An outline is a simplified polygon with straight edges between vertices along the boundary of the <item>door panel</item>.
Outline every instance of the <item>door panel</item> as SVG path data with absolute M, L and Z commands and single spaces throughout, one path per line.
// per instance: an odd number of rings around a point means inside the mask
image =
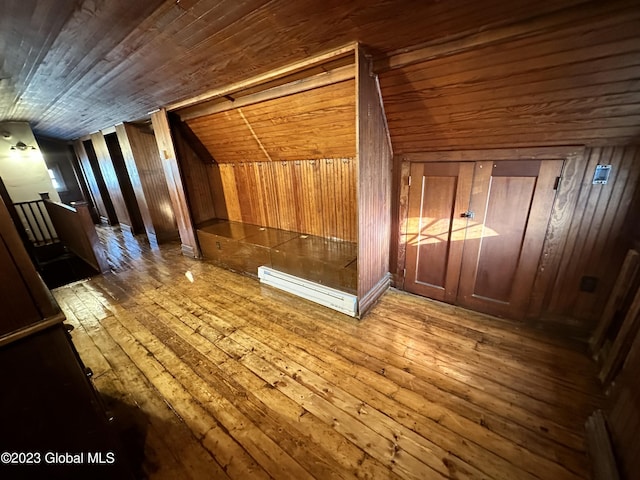
M 486 213 L 481 240 L 481 246 L 478 260 L 476 288 L 474 292 L 478 295 L 503 301 L 509 301 L 517 264 L 514 260 L 519 258 L 523 240 L 528 215 L 523 213 L 528 212 L 535 187 L 536 177 L 493 177 L 491 183 L 491 193 L 488 200 Z
M 547 225 L 555 196 L 554 184 L 562 169 L 562 160 L 545 161 L 520 161 L 478 162 L 476 165 L 470 209 L 475 212 L 475 221 L 482 230 L 474 235 L 469 228 L 465 241 L 457 303 L 483 312 L 517 318 L 524 317 L 541 252 Z
M 458 212 L 467 211 L 473 172 L 473 164 L 465 163 L 428 163 L 411 165 L 411 183 L 409 198 L 409 216 L 407 228 L 406 269 L 405 288 L 409 291 L 440 300 L 452 302 L 456 297 L 466 220 L 458 217 Z
M 407 234 L 405 287 L 408 291 L 491 314 L 513 318 L 524 318 L 538 265 L 555 195 L 554 184 L 561 171 L 563 160 L 519 160 L 446 163 L 415 163 L 411 165 L 411 185 L 409 191 Z

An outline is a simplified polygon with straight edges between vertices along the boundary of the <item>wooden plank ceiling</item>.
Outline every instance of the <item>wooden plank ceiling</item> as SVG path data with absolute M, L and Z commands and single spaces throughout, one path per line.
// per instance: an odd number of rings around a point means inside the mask
M 394 1 L 384 0 L 328 1 L 304 0 L 247 0 L 243 1 L 179 0 L 132 2 L 125 0 L 5 0 L 0 18 L 0 120 L 29 120 L 36 133 L 64 139 L 76 138 L 123 121 L 130 121 L 147 116 L 154 109 L 265 72 L 356 40 L 364 44 L 377 57 L 418 44 L 455 38 L 522 21 L 586 2 L 582 0 L 510 0 Z
M 349 80 L 308 91 L 194 119 L 186 122 L 218 163 L 261 161 L 279 161 L 336 158 L 354 158 L 356 148 L 355 119 L 356 92 L 354 80 Z
M 496 42 L 490 40 L 503 32 L 499 28 L 483 42 L 453 54 L 438 54 L 438 47 L 423 50 L 422 55 L 427 59 L 380 73 L 382 92 L 395 153 L 476 148 L 494 148 L 520 146 L 585 144 L 594 146 L 635 144 L 640 137 L 640 3 L 636 1 L 583 6 L 570 11 L 522 24 L 517 35 Z

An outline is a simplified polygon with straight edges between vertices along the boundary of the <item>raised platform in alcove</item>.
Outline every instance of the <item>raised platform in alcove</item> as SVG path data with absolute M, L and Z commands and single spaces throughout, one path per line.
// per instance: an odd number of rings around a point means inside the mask
M 355 294 L 357 289 L 357 243 L 348 242 L 283 230 L 224 220 L 214 219 L 201 224 L 196 230 L 203 258 L 226 268 L 256 277 L 258 266 L 265 266 L 346 292 Z

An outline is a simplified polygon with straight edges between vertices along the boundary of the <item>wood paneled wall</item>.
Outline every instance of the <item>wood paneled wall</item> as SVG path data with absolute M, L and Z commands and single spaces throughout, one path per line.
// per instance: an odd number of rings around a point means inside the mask
M 137 234 L 145 232 L 144 221 L 142 217 L 130 175 L 115 128 L 114 127 L 112 133 L 103 133 L 112 163 L 123 198 L 131 223 L 130 227 L 133 233 Z
M 356 161 L 352 158 L 280 162 L 253 162 L 233 164 L 220 164 L 218 168 L 222 182 L 228 220 L 253 224 L 353 242 L 357 241 Z
M 176 238 L 178 235 L 176 222 L 154 134 L 149 127 L 140 127 L 134 124 L 117 124 L 116 130 L 139 207 L 144 221 L 147 234 L 159 242 Z
M 140 177 L 133 153 L 131 142 L 127 133 L 127 130 L 124 124 L 120 124 L 115 127 L 118 142 L 127 172 L 143 224 L 144 224 L 144 229 L 149 240 L 157 243 L 157 239 L 152 219 L 149 210 L 149 205 L 145 197 Z
M 226 209 L 218 170 L 208 151 L 185 123 L 181 122 L 171 114 L 171 126 L 177 155 L 179 160 L 182 179 L 185 185 L 189 206 L 193 221 L 196 226 L 208 220 L 215 218 L 226 218 Z
M 389 269 L 389 247 L 391 231 L 391 204 L 392 150 L 377 76 L 371 74 L 371 62 L 360 53 L 357 57 L 358 105 L 357 109 L 358 121 L 357 145 L 358 153 L 358 291 L 360 314 L 364 313 L 382 290 L 388 285 Z
M 92 202 L 101 221 L 105 223 L 117 223 L 114 211 L 109 198 L 103 198 L 103 192 L 106 192 L 106 188 L 97 164 L 97 160 L 93 146 L 89 140 L 83 141 L 79 140 L 74 143 L 74 147 L 83 176 L 92 198 Z
M 200 257 L 200 251 L 195 236 L 192 218 L 187 201 L 185 189 L 181 179 L 180 168 L 177 158 L 168 117 L 166 110 L 160 110 L 151 114 L 151 118 L 158 150 L 159 152 L 172 205 L 182 245 L 182 250 L 185 255 L 195 257 Z
M 246 106 L 189 120 L 187 124 L 205 146 L 217 163 L 305 160 L 327 158 L 355 158 L 355 85 L 353 79 Z
M 587 145 L 585 152 L 567 157 L 529 309 L 529 318 L 567 322 L 588 331 L 600 314 L 630 241 L 632 228 L 640 219 L 630 205 L 638 189 L 640 165 L 636 146 L 640 137 L 640 59 L 637 37 L 640 26 L 640 11 L 633 1 L 593 2 L 523 22 L 497 27 L 462 38 L 400 53 L 377 63 L 394 151 L 407 156 L 426 151 L 457 151 L 477 149 Z M 613 164 L 613 173 L 608 185 L 592 185 L 591 180 L 597 163 Z M 582 277 L 596 277 L 597 286 L 594 292 L 586 292 L 581 286 Z M 394 181 L 397 186 L 406 179 L 399 161 Z M 404 205 L 396 205 L 393 211 L 400 211 Z M 392 251 L 400 257 L 402 249 Z
M 558 147 L 519 149 L 512 152 L 549 151 L 546 155 L 538 154 L 536 158 L 564 158 L 565 162 L 550 221 L 547 227 L 544 246 L 526 317 L 571 326 L 576 334 L 587 335 L 601 314 L 626 252 L 633 242 L 638 215 L 635 205 L 640 197 L 640 146 L 622 147 Z M 399 224 L 394 227 L 394 241 L 401 248 L 392 250 L 398 259 L 397 266 L 394 257 L 392 263 L 396 286 L 402 287 L 402 270 L 404 266 L 403 222 L 406 217 L 408 162 L 400 162 L 401 158 L 423 161 L 429 156 L 433 158 L 470 160 L 463 151 L 448 152 L 443 151 L 429 155 L 414 153 L 397 158 L 395 180 L 400 191 L 395 193 L 394 215 L 399 216 Z M 612 164 L 612 173 L 607 185 L 592 185 L 596 164 Z M 581 285 L 583 277 L 595 277 L 597 284 L 593 292 L 583 291 Z M 497 157 L 502 150 L 485 150 L 487 156 Z
M 409 64 L 381 73 L 381 86 L 395 153 L 437 150 L 526 146 L 587 144 L 591 146 L 636 144 L 640 134 L 640 54 L 637 33 L 640 29 L 640 11 L 636 2 L 593 2 L 558 14 L 487 32 L 484 37 L 478 35 L 465 43 L 458 41 L 440 44 L 407 57 Z
M 549 252 L 548 244 L 544 250 L 556 259 L 554 264 L 545 265 L 549 278 L 543 310 L 549 315 L 581 319 L 585 328 L 591 328 L 602 311 L 628 248 L 632 246 L 634 230 L 638 222 L 638 215 L 632 207 L 633 200 L 640 192 L 640 146 L 622 147 L 598 147 L 587 149 L 582 158 L 575 158 L 567 162 L 556 202 L 556 215 L 563 220 L 552 236 L 546 240 L 554 243 L 553 252 Z M 612 164 L 611 177 L 606 185 L 592 184 L 595 167 L 599 164 Z M 580 291 L 581 280 L 584 276 L 597 278 L 597 286 L 594 292 Z
M 132 222 L 126 204 L 108 148 L 104 137 L 101 132 L 97 132 L 90 135 L 91 139 L 105 184 L 119 223 L 130 228 L 132 227 Z
M 189 196 L 189 203 L 196 225 L 214 217 L 349 241 L 357 241 L 356 154 L 356 102 L 355 81 L 350 79 L 328 85 L 189 120 L 185 123 L 175 123 L 174 135 L 182 167 L 182 172 Z

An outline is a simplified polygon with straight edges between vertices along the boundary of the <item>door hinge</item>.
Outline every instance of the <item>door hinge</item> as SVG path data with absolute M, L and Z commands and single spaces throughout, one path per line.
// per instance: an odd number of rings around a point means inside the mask
M 553 189 L 556 190 L 558 189 L 560 182 L 561 178 L 559 175 L 555 180 Z
M 404 268 L 403 271 L 403 278 L 406 278 L 406 268 Z
M 411 186 L 411 176 L 409 176 L 408 179 L 408 186 Z

